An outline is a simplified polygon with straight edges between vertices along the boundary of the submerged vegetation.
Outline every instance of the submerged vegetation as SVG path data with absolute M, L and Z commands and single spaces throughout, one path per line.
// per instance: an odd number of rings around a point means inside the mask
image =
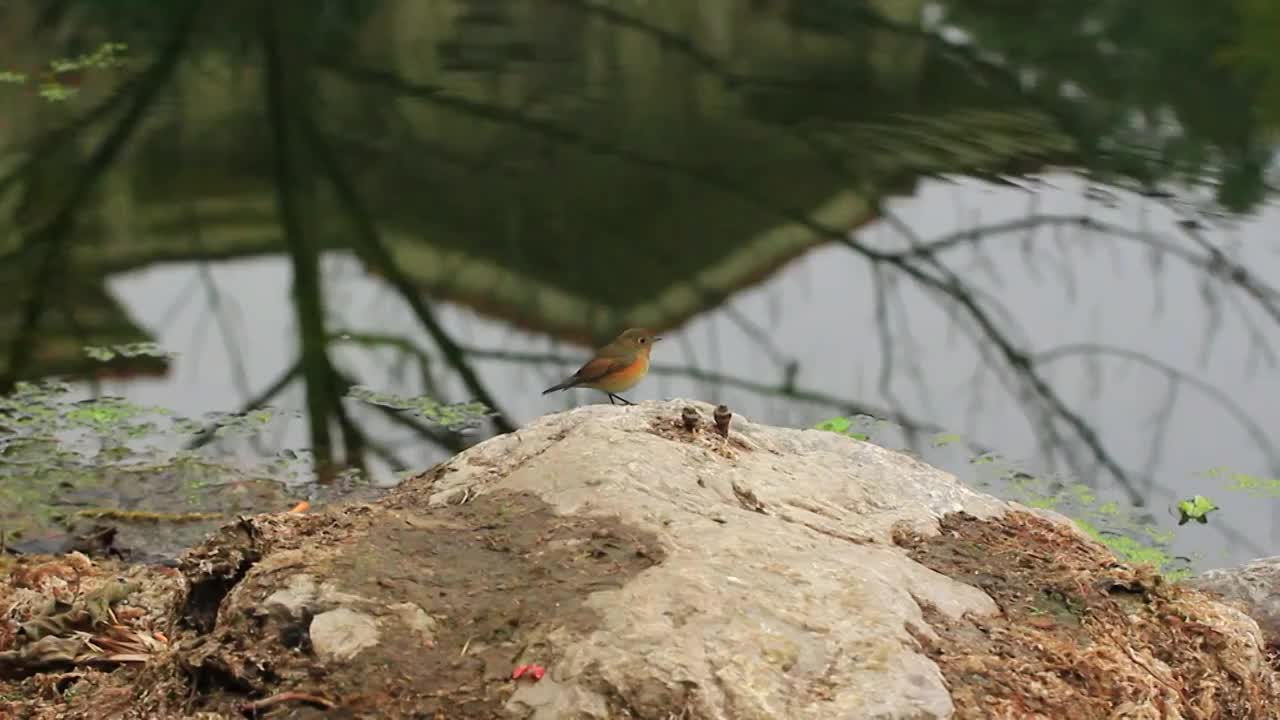
M 968 462 L 949 462 L 944 458 L 928 458 L 935 464 L 957 474 L 967 483 L 999 497 L 1034 508 L 1055 510 L 1070 518 L 1086 534 L 1104 545 L 1121 560 L 1150 566 L 1170 580 L 1188 576 L 1199 558 L 1177 555 L 1172 548 L 1180 527 L 1193 523 L 1186 531 L 1196 532 L 1194 525 L 1208 525 L 1222 507 L 1207 495 L 1199 494 L 1178 501 L 1169 508 L 1169 522 L 1162 522 L 1157 516 L 1130 506 L 1120 500 L 1101 497 L 1097 490 L 1084 483 L 1061 478 L 1039 476 L 1025 471 L 1025 464 L 1012 461 L 994 452 L 976 450 L 964 444 L 958 434 L 940 433 L 931 437 L 930 448 L 957 450 Z M 1251 498 L 1280 499 L 1280 478 L 1269 478 L 1217 467 L 1200 474 L 1213 493 L 1239 493 Z M 834 417 L 815 424 L 814 429 L 834 432 L 904 451 L 907 447 L 896 437 L 902 429 L 890 422 L 864 416 L 854 418 Z
M 35 384 L 21 383 L 11 395 L 0 397 L 0 524 L 9 543 L 75 530 L 79 519 L 101 518 L 103 512 L 209 513 L 212 521 L 222 512 L 275 509 L 270 504 L 284 504 L 288 485 L 295 484 L 309 472 L 304 458 L 279 456 L 254 465 L 231 462 L 206 450 L 187 447 L 206 432 L 224 438 L 254 433 L 276 417 L 277 411 L 258 410 L 245 415 L 211 414 L 201 419 L 184 418 L 165 408 L 141 405 L 115 396 L 80 398 L 70 385 L 56 382 Z
M 0 68 L 0 83 L 19 85 L 34 85 L 40 97 L 55 103 L 68 100 L 77 95 L 79 74 L 88 70 L 102 70 L 124 65 L 126 61 L 127 44 L 115 42 L 104 42 L 96 50 L 75 57 L 54 59 L 45 67 L 33 74 L 10 69 Z
M 392 393 L 380 392 L 364 386 L 354 386 L 348 392 L 348 396 L 368 404 L 405 412 L 451 431 L 461 431 L 473 429 L 491 414 L 486 406 L 480 403 L 468 403 L 448 404 L 424 397 L 406 397 Z
M 1021 465 L 993 452 L 975 450 L 966 446 L 959 435 L 939 432 L 931 438 L 930 447 L 951 449 L 967 456 L 967 462 L 958 467 L 956 463 L 934 458 L 929 460 L 958 475 L 967 483 L 999 497 L 1034 508 L 1055 510 L 1072 519 L 1083 532 L 1107 547 L 1121 560 L 1150 566 L 1170 579 L 1183 577 L 1191 572 L 1192 558 L 1175 556 L 1171 548 L 1175 535 L 1173 529 L 1162 529 L 1157 521 L 1121 504 L 1118 500 L 1100 498 L 1096 490 L 1083 483 L 1049 477 L 1042 477 L 1026 472 Z M 835 417 L 816 424 L 815 429 L 832 431 L 891 447 L 897 445 L 890 434 L 897 429 L 892 423 L 866 417 L 849 418 Z
M 301 412 L 270 407 L 252 407 L 240 412 L 208 412 L 197 418 L 185 417 L 169 409 L 107 395 L 92 396 L 65 382 L 48 381 L 39 383 L 20 383 L 0 400 L 0 544 L 33 543 L 37 550 L 55 550 L 57 544 L 42 544 L 42 538 L 63 537 L 84 529 L 82 521 L 108 521 L 118 524 L 164 525 L 159 538 L 154 528 L 130 540 L 146 546 L 146 552 L 172 553 L 195 541 L 233 513 L 287 510 L 298 494 L 315 497 L 316 463 L 310 451 L 287 449 L 267 453 L 257 441 L 264 432 L 301 417 Z M 485 408 L 473 403 L 453 405 L 422 398 L 404 398 L 359 387 L 349 393 L 352 399 L 411 414 L 427 425 L 457 433 L 484 420 Z M 84 348 L 87 356 L 105 364 L 123 357 L 168 355 L 152 343 Z M 336 474 L 339 494 L 369 480 L 355 467 Z

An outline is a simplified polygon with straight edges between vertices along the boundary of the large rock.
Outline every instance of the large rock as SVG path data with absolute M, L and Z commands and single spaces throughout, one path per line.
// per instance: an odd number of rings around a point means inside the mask
M 735 417 L 727 439 L 713 430 L 710 405 L 675 401 L 630 407 L 590 406 L 551 416 L 470 449 L 376 502 L 310 514 L 258 516 L 232 524 L 184 558 L 185 598 L 174 610 L 174 651 L 149 666 L 146 688 L 123 698 L 134 717 L 237 717 L 255 710 L 308 718 L 339 707 L 348 717 L 744 719 L 789 718 L 1247 718 L 1276 716 L 1280 696 L 1256 623 L 1200 593 L 1161 582 L 1149 569 L 1124 566 L 1057 516 L 1038 514 L 968 490 L 951 476 L 904 455 L 833 433 L 771 428 Z M 680 420 L 685 406 L 697 408 L 701 424 L 691 431 Z
M 1259 625 L 1270 647 L 1280 650 L 1280 555 L 1258 559 L 1237 567 L 1210 570 L 1198 576 L 1188 579 L 1187 584 L 1205 590 L 1239 604 Z
M 582 407 L 476 448 L 449 465 L 431 488 L 430 505 L 447 508 L 496 490 L 531 493 L 567 516 L 608 516 L 655 537 L 666 558 L 618 588 L 593 594 L 586 602 L 600 617 L 592 628 L 559 627 L 548 637 L 557 657 L 548 682 L 516 691 L 510 706 L 531 711 L 534 718 L 607 717 L 611 697 L 634 713 L 661 718 L 660 709 L 691 705 L 708 717 L 757 718 L 947 717 L 952 705 L 939 669 L 918 651 L 908 628 L 926 629 L 919 605 L 926 602 L 954 619 L 967 612 L 992 614 L 997 608 L 983 592 L 927 569 L 891 544 L 895 525 L 932 533 L 942 513 L 965 511 L 987 518 L 1005 509 L 1004 504 L 966 489 L 945 473 L 902 455 L 829 432 L 780 430 L 738 420 L 728 441 L 706 427 L 693 434 L 676 424 L 683 404 L 671 403 L 624 411 L 598 406 Z M 711 407 L 701 406 L 705 423 L 711 419 Z

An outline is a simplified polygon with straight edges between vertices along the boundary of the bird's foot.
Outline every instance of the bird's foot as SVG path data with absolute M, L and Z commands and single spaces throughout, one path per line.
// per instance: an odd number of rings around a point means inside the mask
M 634 405 L 634 403 L 618 395 L 612 394 L 614 393 L 609 393 L 611 404 L 613 404 L 614 397 L 625 405 Z

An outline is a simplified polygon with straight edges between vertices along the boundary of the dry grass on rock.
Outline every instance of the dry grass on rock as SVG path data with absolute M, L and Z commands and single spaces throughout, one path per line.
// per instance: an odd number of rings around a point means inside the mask
M 997 521 L 982 521 L 963 513 L 944 517 L 941 534 L 927 538 L 903 531 L 895 539 L 917 561 L 942 574 L 985 590 L 1003 610 L 999 616 L 951 621 L 927 607 L 925 615 L 935 635 L 923 630 L 916 635 L 945 675 L 960 719 L 1106 718 L 1212 720 L 1244 720 L 1280 717 L 1280 681 L 1269 663 L 1256 627 L 1241 615 L 1200 592 L 1166 582 L 1147 567 L 1121 564 L 1104 548 L 1073 533 L 1071 529 L 1031 513 L 1015 512 Z

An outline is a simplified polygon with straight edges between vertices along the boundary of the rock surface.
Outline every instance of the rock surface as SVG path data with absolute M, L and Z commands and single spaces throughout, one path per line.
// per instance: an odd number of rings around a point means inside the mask
M 270 710 L 305 719 L 340 708 L 347 717 L 754 720 L 781 718 L 1243 718 L 1276 716 L 1280 694 L 1255 622 L 1200 593 L 1161 582 L 1150 570 L 1122 565 L 1064 521 L 967 490 L 948 474 L 895 452 L 833 433 L 764 427 L 734 416 L 728 438 L 715 433 L 709 404 L 674 401 L 629 407 L 589 406 L 543 418 L 517 432 L 487 440 L 375 501 L 310 514 L 243 517 L 182 559 L 183 599 L 172 607 L 172 650 L 147 665 L 148 682 L 118 699 L 123 717 L 236 717 Z M 699 411 L 700 426 L 689 431 L 680 420 L 689 405 Z
M 969 491 L 943 472 L 897 453 L 827 432 L 780 430 L 737 420 L 729 442 L 707 430 L 692 434 L 672 424 L 682 405 L 671 404 L 624 412 L 593 406 L 580 408 L 490 442 L 451 463 L 431 489 L 430 505 L 445 507 L 498 489 L 535 494 L 563 515 L 606 515 L 656 536 L 666 558 L 621 587 L 593 595 L 588 602 L 601 618 L 589 634 L 562 627 L 550 636 L 559 657 L 549 676 L 563 691 L 521 687 L 510 704 L 540 720 L 578 716 L 606 717 L 607 698 L 618 695 L 633 709 L 696 703 L 713 718 L 946 717 L 953 708 L 938 667 L 918 652 L 908 628 L 927 630 L 919 606 L 924 601 L 950 615 L 997 612 L 986 594 L 916 564 L 890 542 L 896 524 L 931 532 L 941 514 L 963 510 L 986 518 L 1005 509 L 1003 503 Z M 711 418 L 711 406 L 701 406 L 704 418 Z
M 1240 605 L 1259 625 L 1270 647 L 1280 650 L 1280 555 L 1255 560 L 1238 567 L 1211 570 L 1188 580 L 1187 584 L 1213 593 Z

